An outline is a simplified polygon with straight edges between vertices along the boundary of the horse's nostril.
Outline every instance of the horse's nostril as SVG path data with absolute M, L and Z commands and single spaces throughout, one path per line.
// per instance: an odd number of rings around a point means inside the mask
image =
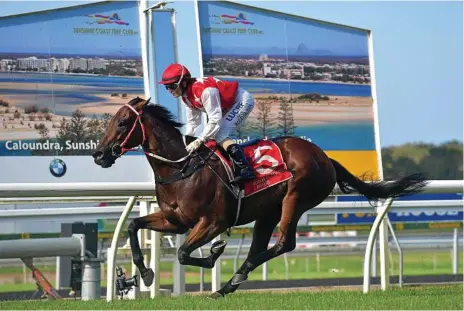
M 93 151 L 92 156 L 94 159 L 98 159 L 102 157 L 103 156 L 103 152 L 98 150 L 94 152 Z

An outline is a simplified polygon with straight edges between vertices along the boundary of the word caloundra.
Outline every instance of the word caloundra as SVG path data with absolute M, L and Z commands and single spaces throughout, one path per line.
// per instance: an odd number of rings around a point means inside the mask
M 21 140 L 17 141 L 13 141 L 9 140 L 11 141 L 6 141 L 5 146 L 7 150 L 15 151 L 16 150 L 65 150 L 95 150 L 100 141 L 95 141 L 91 140 L 87 142 L 73 142 L 69 140 L 65 142 L 64 147 L 60 142 L 48 140 L 42 141 L 23 141 Z

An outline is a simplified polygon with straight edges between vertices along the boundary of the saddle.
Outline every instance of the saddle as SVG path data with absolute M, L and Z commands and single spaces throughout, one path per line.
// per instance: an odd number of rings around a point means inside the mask
M 254 139 L 241 144 L 244 153 L 248 160 L 256 175 L 256 179 L 246 181 L 243 183 L 237 184 L 231 183 L 234 178 L 232 162 L 227 152 L 214 140 L 210 140 L 204 144 L 221 160 L 229 178 L 229 183 L 239 191 L 244 189 L 244 197 L 247 197 L 287 180 L 293 177 L 292 173 L 288 170 L 281 153 L 280 149 L 274 141 L 265 139 Z

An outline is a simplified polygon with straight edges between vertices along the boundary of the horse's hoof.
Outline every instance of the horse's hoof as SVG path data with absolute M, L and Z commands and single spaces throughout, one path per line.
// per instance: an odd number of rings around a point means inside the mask
M 218 240 L 220 241 L 216 241 L 211 247 L 211 251 L 210 249 L 211 254 L 222 254 L 227 244 L 228 243 L 224 240 Z
M 145 286 L 149 287 L 153 282 L 154 278 L 154 273 L 152 269 L 150 268 L 149 268 L 143 272 L 141 275 L 142 278 Z
M 220 293 L 216 291 L 217 292 L 212 293 L 211 295 L 207 296 L 207 298 L 212 299 L 217 299 L 222 298 L 225 296 Z
M 246 281 L 247 279 L 247 275 L 245 274 L 234 274 L 234 276 L 232 278 L 231 285 L 238 285 Z

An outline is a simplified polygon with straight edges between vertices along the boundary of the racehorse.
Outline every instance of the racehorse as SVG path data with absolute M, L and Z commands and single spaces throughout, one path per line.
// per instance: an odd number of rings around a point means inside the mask
M 249 273 L 265 262 L 295 249 L 297 222 L 304 212 L 316 207 L 330 195 L 337 183 L 343 194 L 360 193 L 372 201 L 421 192 L 426 183 L 425 178 L 420 174 L 413 174 L 391 182 L 383 181 L 365 182 L 352 174 L 339 163 L 329 157 L 314 143 L 295 137 L 277 137 L 270 140 L 279 148 L 287 170 L 292 174 L 291 178 L 250 196 L 239 198 L 233 190 L 225 167 L 212 148 L 204 145 L 196 153 L 186 154 L 184 138 L 189 143 L 195 137 L 183 137 L 179 129 L 183 125 L 175 120 L 172 114 L 162 106 L 137 97 L 124 104 L 110 120 L 107 131 L 92 155 L 96 164 L 104 168 L 111 167 L 119 156 L 141 145 L 155 176 L 155 191 L 159 208 L 158 212 L 132 220 L 128 227 L 133 260 L 140 272 L 145 285 L 151 286 L 154 276 L 153 270 L 145 266 L 137 235 L 138 230 L 147 229 L 166 233 L 183 234 L 192 229 L 183 244 L 178 250 L 178 259 L 181 264 L 208 268 L 212 268 L 226 246 L 225 240 L 213 243 L 209 256 L 202 258 L 190 257 L 191 253 L 231 227 L 245 224 L 255 221 L 252 242 L 247 258 L 231 279 L 218 291 L 212 294 L 210 298 L 219 298 L 235 291 L 242 282 L 246 281 Z M 268 244 L 275 228 L 280 221 L 279 234 L 276 244 L 268 250 Z

